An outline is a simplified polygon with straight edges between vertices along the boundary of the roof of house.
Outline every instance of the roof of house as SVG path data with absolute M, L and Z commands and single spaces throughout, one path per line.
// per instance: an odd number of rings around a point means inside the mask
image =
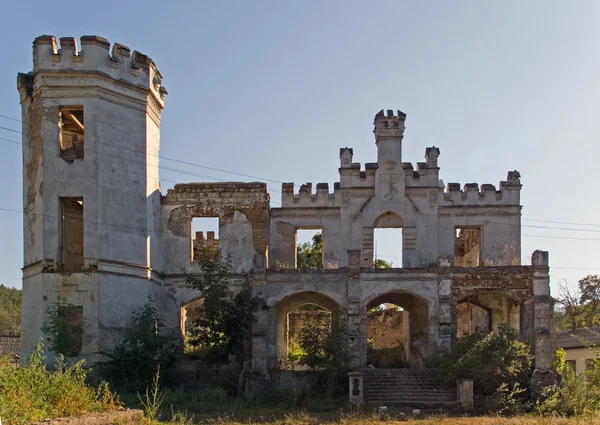
M 556 339 L 557 347 L 565 349 L 574 348 L 580 348 L 592 346 L 600 346 L 600 325 L 595 327 L 583 328 L 579 328 L 572 330 L 558 332 L 556 335 Z
M 6 336 L 0 335 L 0 357 L 7 356 L 11 356 L 18 355 L 19 351 L 20 337 L 16 336 Z

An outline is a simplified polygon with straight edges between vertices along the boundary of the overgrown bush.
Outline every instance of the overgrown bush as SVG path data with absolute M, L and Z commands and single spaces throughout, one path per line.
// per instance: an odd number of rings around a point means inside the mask
M 46 311 L 47 318 L 42 327 L 42 331 L 48 342 L 49 349 L 54 353 L 69 357 L 78 356 L 81 350 L 83 329 L 83 323 L 78 323 L 73 316 L 74 313 L 73 306 L 67 304 L 65 299 L 59 295 L 57 300 L 47 306 Z
M 330 399 L 347 390 L 347 371 L 352 358 L 348 344 L 348 335 L 347 328 L 341 324 L 333 329 L 321 322 L 313 319 L 307 321 L 299 333 L 297 341 L 299 346 L 297 364 L 308 366 L 312 370 L 322 371 L 322 378 L 318 384 L 325 394 Z
M 545 400 L 537 405 L 538 412 L 542 414 L 559 415 L 591 415 L 597 412 L 600 408 L 600 368 L 598 362 L 593 362 L 592 367 L 581 374 L 577 375 L 570 365 L 566 364 L 566 352 L 562 349 L 558 349 L 555 358 L 553 367 L 556 373 L 558 373 L 562 381 L 560 385 L 545 387 L 544 392 Z
M 530 391 L 530 368 L 532 360 L 532 356 L 527 345 L 519 341 L 517 330 L 503 323 L 496 331 L 489 333 L 477 332 L 457 339 L 450 350 L 437 352 L 428 362 L 430 367 L 435 368 L 448 385 L 455 385 L 458 379 L 473 379 L 475 399 L 475 406 L 479 411 L 492 413 L 513 414 L 519 413 L 527 408 Z
M 112 351 L 99 353 L 108 356 L 108 360 L 100 364 L 102 374 L 121 391 L 144 391 L 151 383 L 158 369 L 165 373 L 173 366 L 177 359 L 179 350 L 174 333 L 166 329 L 164 321 L 150 296 L 147 302 L 133 313 L 130 326 L 126 330 L 122 339 Z
M 54 371 L 47 370 L 45 366 L 46 359 L 43 354 L 43 349 L 40 343 L 34 350 L 27 361 L 18 368 L 6 362 L 0 361 L 0 416 L 5 425 L 16 425 L 27 424 L 47 418 L 77 415 L 92 411 L 103 411 L 112 410 L 120 406 L 118 399 L 110 390 L 107 383 L 102 383 L 97 390 L 85 384 L 87 373 L 82 360 L 74 365 L 68 365 L 62 356 L 58 356 Z
M 203 302 L 198 308 L 197 318 L 193 323 L 194 327 L 189 334 L 189 344 L 193 347 L 201 347 L 205 349 L 205 360 L 216 368 L 219 386 L 221 383 L 221 368 L 234 358 L 242 370 L 238 385 L 238 393 L 243 393 L 246 371 L 243 366 L 249 358 L 249 337 L 252 325 L 256 320 L 254 316 L 260 305 L 259 299 L 253 296 L 251 287 L 247 285 L 235 293 L 230 290 L 230 280 L 234 273 L 230 255 L 224 258 L 219 255 L 215 258 L 202 255 L 198 260 L 201 272 L 199 275 L 190 275 L 186 277 L 187 283 L 200 292 Z

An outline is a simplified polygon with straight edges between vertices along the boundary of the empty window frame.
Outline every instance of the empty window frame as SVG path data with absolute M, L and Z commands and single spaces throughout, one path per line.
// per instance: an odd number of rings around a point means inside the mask
M 59 123 L 60 129 L 60 155 L 65 161 L 72 162 L 77 159 L 84 159 L 84 112 L 82 106 L 72 107 L 61 107 L 60 112 L 60 119 Z
M 296 268 L 305 270 L 318 269 L 323 269 L 324 267 L 323 232 L 321 228 L 298 228 L 296 231 Z
M 211 259 L 216 259 L 219 253 L 219 217 L 192 217 L 192 250 L 191 257 L 192 261 L 196 261 L 202 257 L 207 257 Z
M 81 270 L 84 265 L 84 221 L 83 198 L 60 198 L 61 206 L 61 252 L 62 266 L 64 271 L 73 272 Z
M 403 228 L 375 228 L 374 231 L 373 250 L 374 254 L 373 259 L 373 267 L 378 269 L 395 268 L 402 268 L 403 264 L 402 254 L 403 254 Z
M 454 257 L 454 265 L 464 267 L 476 267 L 481 265 L 481 243 L 482 239 L 481 231 L 481 227 L 456 227 L 455 232 Z

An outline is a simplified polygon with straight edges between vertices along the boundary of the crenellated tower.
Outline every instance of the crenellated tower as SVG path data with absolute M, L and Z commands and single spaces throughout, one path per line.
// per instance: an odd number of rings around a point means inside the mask
M 119 296 L 123 302 L 135 305 L 152 293 L 153 270 L 161 268 L 158 233 L 160 224 L 160 195 L 158 164 L 160 119 L 166 94 L 161 75 L 152 59 L 121 44 L 111 45 L 105 38 L 94 36 L 82 36 L 79 45 L 73 37 L 60 38 L 60 45 L 54 36 L 39 36 L 33 43 L 33 72 L 18 75 L 18 87 L 22 106 L 24 213 L 24 301 L 36 306 L 25 306 L 31 314 L 24 316 L 23 331 L 24 355 L 39 336 L 45 304 L 61 296 L 74 311 L 74 320 L 85 322 L 83 352 L 75 354 L 91 356 L 108 337 L 99 331 L 119 328 L 109 308 L 97 309 L 98 298 Z

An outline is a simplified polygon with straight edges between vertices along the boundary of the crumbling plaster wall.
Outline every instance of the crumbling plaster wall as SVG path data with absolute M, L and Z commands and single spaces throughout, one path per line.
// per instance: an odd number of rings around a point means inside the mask
M 219 245 L 222 255 L 231 255 L 231 261 L 237 272 L 248 272 L 255 267 L 265 268 L 268 254 L 269 226 L 269 200 L 265 183 L 190 183 L 177 185 L 162 198 L 163 210 L 163 244 L 164 256 L 169 259 L 164 268 L 166 274 L 180 274 L 183 270 L 193 273 L 199 271 L 198 265 L 191 260 L 192 246 L 192 217 L 219 217 Z
M 340 227 L 340 213 L 339 208 L 328 208 L 324 207 L 311 209 L 307 208 L 275 208 L 271 210 L 270 238 L 269 251 L 269 268 L 294 268 L 296 264 L 296 233 L 298 229 L 322 229 L 323 235 L 323 252 L 324 258 L 323 265 L 324 269 L 334 269 L 346 266 L 347 258 L 347 253 L 344 247 L 344 233 Z

